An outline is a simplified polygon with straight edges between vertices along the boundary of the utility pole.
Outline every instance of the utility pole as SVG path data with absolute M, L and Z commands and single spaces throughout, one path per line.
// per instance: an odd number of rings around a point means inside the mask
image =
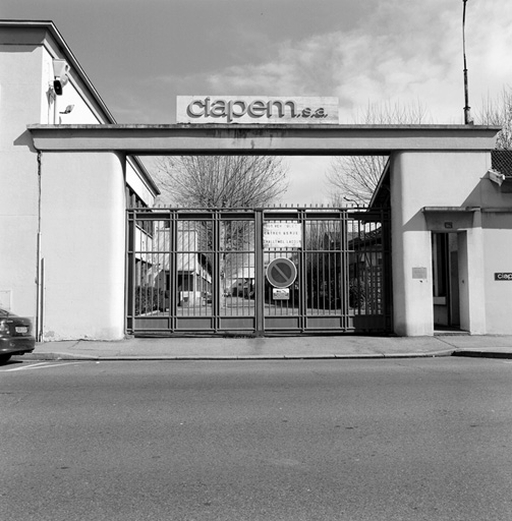
M 463 61 L 464 67 L 463 71 L 464 75 L 464 94 L 465 98 L 464 115 L 464 123 L 467 125 L 473 124 L 473 120 L 471 116 L 469 103 L 468 84 L 468 76 L 466 56 L 465 43 L 465 28 L 466 6 L 467 0 L 463 0 L 463 12 L 462 25 L 463 47 Z

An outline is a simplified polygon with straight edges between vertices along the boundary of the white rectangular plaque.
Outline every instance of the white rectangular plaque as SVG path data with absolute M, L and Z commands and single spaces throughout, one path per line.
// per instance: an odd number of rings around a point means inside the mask
M 177 122 L 197 124 L 213 123 L 232 124 L 238 123 L 275 124 L 339 124 L 338 98 L 332 97 L 278 97 L 256 96 L 177 96 Z

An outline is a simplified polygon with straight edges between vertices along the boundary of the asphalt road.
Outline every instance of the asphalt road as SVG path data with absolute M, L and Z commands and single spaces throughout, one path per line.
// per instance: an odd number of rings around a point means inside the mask
M 512 519 L 512 361 L 444 357 L 439 359 L 218 362 L 71 362 L 13 363 L 0 367 L 0 519 L 12 521 L 136 520 L 223 521 L 281 520 L 308 521 L 320 520 L 381 521 L 391 520 L 508 521 Z

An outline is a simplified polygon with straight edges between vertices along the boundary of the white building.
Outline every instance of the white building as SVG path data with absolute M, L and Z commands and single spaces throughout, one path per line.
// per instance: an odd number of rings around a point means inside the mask
M 392 278 L 389 282 L 391 331 L 404 336 L 432 335 L 437 327 L 458 328 L 472 334 L 512 334 L 512 198 L 510 180 L 493 150 L 498 128 L 465 125 L 347 126 L 332 124 L 236 124 L 118 125 L 52 22 L 0 22 L 0 304 L 18 314 L 33 317 L 41 340 L 86 339 L 115 340 L 126 334 L 127 208 L 153 206 L 158 189 L 136 154 L 204 154 L 387 155 L 391 158 L 371 204 L 391 210 L 390 253 Z M 240 324 L 261 334 L 265 329 L 264 305 L 255 302 L 255 319 L 240 318 Z M 263 291 L 263 266 L 256 243 L 254 270 L 256 296 Z M 211 321 L 202 328 L 218 331 L 218 297 L 214 296 Z M 299 323 L 308 322 L 307 311 L 302 309 Z M 215 279 L 198 277 L 215 286 Z M 199 267 L 189 267 L 195 273 L 201 275 Z M 220 272 L 218 267 L 207 274 Z M 234 317 L 229 326 L 237 325 Z
M 118 339 L 124 336 L 125 236 L 125 208 L 131 204 L 152 205 L 159 190 L 137 157 L 125 160 L 113 151 L 99 154 L 40 154 L 33 148 L 27 128 L 28 124 L 115 124 L 114 118 L 54 25 L 48 22 L 0 22 L 0 300 L 2 306 L 11 309 L 14 313 L 33 317 L 38 331 L 46 340 L 83 338 Z M 61 95 L 56 95 L 54 85 L 56 73 L 62 73 L 62 63 L 69 65 Z

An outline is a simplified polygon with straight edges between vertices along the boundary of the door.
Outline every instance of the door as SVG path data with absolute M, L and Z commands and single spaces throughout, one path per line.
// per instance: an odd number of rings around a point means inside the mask
M 432 234 L 432 262 L 433 284 L 434 328 L 447 328 L 460 329 L 460 302 L 459 279 L 459 257 L 458 236 L 457 232 L 439 233 L 436 232 Z

